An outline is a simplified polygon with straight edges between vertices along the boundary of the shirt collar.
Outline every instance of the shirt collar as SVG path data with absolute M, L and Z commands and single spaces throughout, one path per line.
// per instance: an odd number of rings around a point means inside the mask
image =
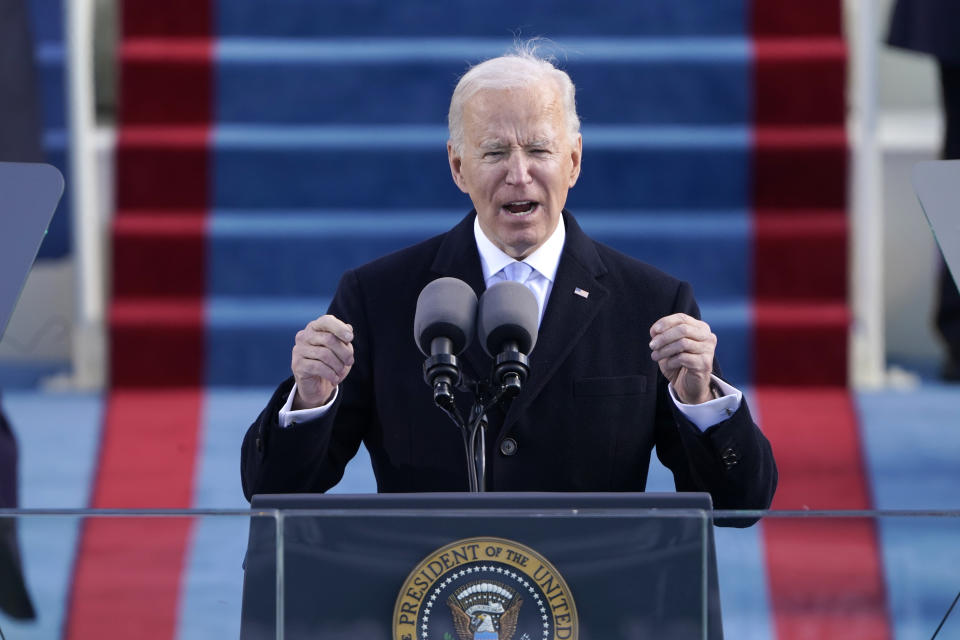
M 543 245 L 522 261 L 526 263 L 552 283 L 555 279 L 565 240 L 565 225 L 561 215 L 555 230 Z M 480 257 L 484 280 L 486 282 L 507 265 L 514 262 L 513 258 L 502 251 L 485 235 L 481 228 L 477 216 L 474 220 L 474 235 Z

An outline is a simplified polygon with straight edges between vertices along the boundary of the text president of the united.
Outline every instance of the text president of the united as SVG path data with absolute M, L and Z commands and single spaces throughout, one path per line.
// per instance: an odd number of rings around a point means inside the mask
M 476 65 L 462 77 L 451 98 L 447 152 L 454 183 L 471 199 L 474 209 L 451 231 L 344 273 L 328 311 L 297 334 L 292 354 L 292 377 L 282 383 L 244 438 L 241 460 L 243 489 L 248 498 L 256 493 L 323 492 L 335 485 L 362 442 L 368 449 L 380 492 L 462 491 L 468 488 L 461 434 L 436 406 L 422 376 L 423 357 L 412 338 L 416 301 L 424 285 L 446 275 L 464 280 L 479 294 L 504 277 L 502 268 L 520 260 L 532 268 L 525 284 L 539 297 L 541 321 L 527 381 L 519 397 L 490 411 L 487 439 L 487 491 L 643 491 L 652 449 L 672 472 L 678 491 L 709 491 L 717 508 L 767 509 L 776 489 L 777 473 L 770 445 L 752 419 L 742 394 L 719 378 L 714 356 L 717 338 L 700 316 L 690 285 L 588 238 L 563 206 L 580 173 L 583 146 L 571 79 L 550 63 L 523 49 Z M 476 340 L 460 358 L 465 372 L 479 380 L 490 371 L 491 361 Z

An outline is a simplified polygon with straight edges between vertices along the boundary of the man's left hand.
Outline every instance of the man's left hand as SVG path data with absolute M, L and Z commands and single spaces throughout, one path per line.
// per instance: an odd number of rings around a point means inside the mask
M 652 359 L 658 363 L 662 373 L 673 386 L 674 391 L 681 402 L 685 404 L 700 404 L 713 398 L 710 388 L 712 369 L 717 338 L 707 323 L 682 313 L 677 313 L 660 319 L 650 328 Z

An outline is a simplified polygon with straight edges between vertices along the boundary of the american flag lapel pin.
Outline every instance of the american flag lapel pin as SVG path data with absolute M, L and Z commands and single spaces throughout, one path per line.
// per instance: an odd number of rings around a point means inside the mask
M 579 296 L 585 299 L 587 299 L 589 295 L 589 291 L 584 290 L 579 287 L 574 288 L 574 294 Z

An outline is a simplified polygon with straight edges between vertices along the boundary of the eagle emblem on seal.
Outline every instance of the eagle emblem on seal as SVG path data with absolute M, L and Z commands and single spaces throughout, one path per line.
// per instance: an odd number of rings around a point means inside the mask
M 516 632 L 519 611 L 523 601 L 516 591 L 501 583 L 490 581 L 481 581 L 463 585 L 448 598 L 447 602 L 453 617 L 454 627 L 460 640 L 511 640 Z

